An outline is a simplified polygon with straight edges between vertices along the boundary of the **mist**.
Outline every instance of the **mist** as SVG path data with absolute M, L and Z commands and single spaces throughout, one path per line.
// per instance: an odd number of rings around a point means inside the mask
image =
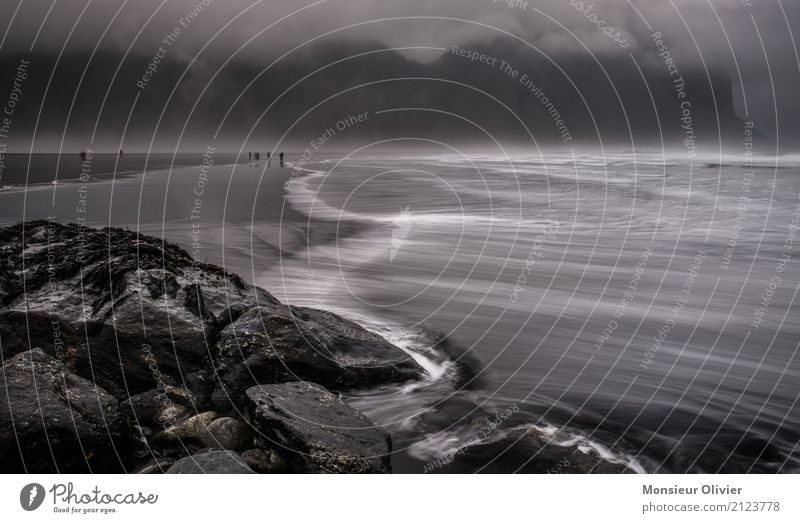
M 93 1 L 65 0 L 61 2 L 5 4 L 0 9 L 7 22 L 0 45 L 0 65 L 4 78 L 10 78 L 22 58 L 32 61 L 8 150 L 48 151 L 89 146 L 113 148 L 121 143 L 136 150 L 202 149 L 211 138 L 232 149 L 245 148 L 248 141 L 283 141 L 288 147 L 301 147 L 332 121 L 356 111 L 377 111 L 419 103 L 481 121 L 507 141 L 530 145 L 534 130 L 538 141 L 557 145 L 561 139 L 519 82 L 484 63 L 452 60 L 452 46 L 481 51 L 550 86 L 548 94 L 561 114 L 568 114 L 574 146 L 593 147 L 606 142 L 632 148 L 682 138 L 672 124 L 681 118 L 667 66 L 653 35 L 658 33 L 680 73 L 692 77 L 690 88 L 698 110 L 696 141 L 714 149 L 738 141 L 742 122 L 753 122 L 765 147 L 795 148 L 800 136 L 796 123 L 800 108 L 793 88 L 800 80 L 800 66 L 793 40 L 800 9 L 796 4 L 694 1 L 485 1 L 391 2 L 332 0 L 304 3 L 284 1 Z M 453 119 L 428 114 L 414 122 L 377 119 L 359 130 L 386 137 L 399 127 L 405 134 L 435 129 L 439 138 L 457 136 L 467 143 L 485 143 L 479 132 L 466 132 Z M 404 74 L 493 89 L 513 115 L 503 119 L 495 103 L 459 84 L 399 79 Z M 355 132 L 348 140 L 361 140 Z

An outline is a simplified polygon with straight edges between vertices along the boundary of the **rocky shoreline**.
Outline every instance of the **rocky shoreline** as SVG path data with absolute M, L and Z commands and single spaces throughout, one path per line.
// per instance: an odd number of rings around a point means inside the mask
M 167 242 L 120 229 L 96 229 L 38 220 L 0 229 L 0 396 L 0 472 L 258 473 L 295 472 L 390 473 L 391 440 L 389 434 L 340 398 L 342 392 L 422 380 L 427 375 L 409 354 L 356 324 L 327 311 L 283 305 L 269 293 L 216 266 L 197 262 L 185 251 Z M 515 460 L 525 449 L 516 446 Z
M 8 400 L 0 402 L 0 470 L 7 472 L 390 472 L 390 435 L 343 402 L 335 392 L 420 379 L 425 373 L 408 354 L 355 324 L 328 312 L 284 305 L 268 293 L 215 266 L 198 263 L 177 246 L 120 229 L 95 229 L 38 221 L 0 229 L 0 335 L 3 365 L 0 388 Z

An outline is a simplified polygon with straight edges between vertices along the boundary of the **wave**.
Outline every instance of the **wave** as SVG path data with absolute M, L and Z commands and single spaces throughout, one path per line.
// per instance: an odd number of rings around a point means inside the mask
M 508 436 L 521 430 L 527 431 L 532 430 L 538 432 L 554 445 L 567 448 L 574 448 L 583 454 L 594 454 L 606 461 L 611 463 L 624 465 L 639 474 L 647 473 L 642 464 L 633 456 L 627 453 L 611 451 L 608 447 L 575 430 L 550 424 L 537 423 L 537 424 L 526 423 L 505 428 L 500 428 L 492 432 L 479 441 L 474 440 L 480 433 L 480 429 L 469 425 L 463 425 L 449 431 L 423 435 L 418 443 L 410 449 L 409 454 L 422 461 L 429 461 L 446 456 L 460 453 L 476 445 L 485 445 L 501 441 Z
M 492 223 L 491 209 L 480 211 L 473 196 L 467 196 L 469 216 L 463 217 L 437 195 L 412 200 L 426 185 L 417 180 L 385 195 L 375 189 L 363 209 L 340 210 L 322 200 L 347 196 L 345 188 L 358 182 L 360 163 L 353 172 L 348 169 L 316 191 L 327 170 L 307 171 L 288 188 L 287 203 L 302 214 L 333 220 L 352 220 L 367 225 L 353 235 L 297 255 L 298 266 L 281 267 L 291 272 L 287 288 L 303 286 L 303 279 L 311 268 L 325 298 L 336 306 L 321 306 L 357 321 L 405 351 L 426 370 L 427 377 L 419 382 L 350 394 L 348 402 L 393 434 L 396 450 L 405 451 L 411 461 L 432 459 L 465 447 L 477 432 L 473 423 L 516 400 L 522 412 L 483 442 L 490 442 L 520 428 L 532 428 L 556 440 L 554 444 L 601 457 L 608 462 L 623 464 L 637 472 L 669 472 L 760 471 L 795 470 L 798 463 L 794 437 L 759 438 L 747 425 L 733 431 L 733 421 L 712 416 L 702 426 L 691 421 L 698 416 L 687 401 L 688 413 L 667 431 L 654 411 L 653 402 L 643 408 L 635 398 L 625 398 L 618 410 L 636 409 L 635 426 L 629 426 L 630 418 L 616 411 L 609 419 L 599 418 L 600 408 L 573 409 L 584 398 L 584 388 L 575 387 L 572 397 L 564 398 L 559 383 L 540 387 L 535 396 L 527 396 L 538 370 L 508 376 L 517 360 L 498 360 L 488 370 L 448 336 L 427 325 L 401 326 L 409 304 L 389 310 L 357 303 L 358 295 L 377 297 L 376 303 L 394 302 L 397 292 L 414 291 L 426 282 L 414 271 L 428 260 L 438 261 L 444 255 L 436 249 L 452 230 L 450 222 Z M 632 192 L 623 185 L 642 181 L 618 172 L 606 179 L 595 166 L 582 166 L 581 191 L 587 204 L 572 225 L 577 243 L 602 231 L 637 234 L 636 240 L 655 230 L 679 231 L 691 243 L 707 235 L 711 226 L 718 237 L 727 238 L 741 191 L 736 183 L 720 186 L 712 157 L 697 163 L 693 175 L 675 170 L 676 180 L 664 186 L 660 177 L 671 174 L 654 174 Z M 524 223 L 533 230 L 544 209 L 541 199 L 552 197 L 555 213 L 572 210 L 573 187 L 558 180 L 573 183 L 575 175 L 568 168 L 555 169 L 548 194 L 544 192 L 542 180 L 529 175 L 525 202 L 532 216 Z M 420 207 L 404 218 L 418 224 L 405 239 L 404 254 L 389 266 L 396 215 L 385 213 L 405 197 Z M 459 338 L 475 341 L 477 351 L 490 361 L 500 336 L 484 337 L 479 320 L 459 331 Z M 460 193 L 482 195 L 471 173 L 446 169 L 445 175 L 456 179 Z M 457 323 L 462 312 L 474 304 L 470 294 L 453 304 L 451 314 L 432 321 Z M 518 192 L 502 185 L 513 178 L 492 173 L 501 197 L 518 206 Z M 454 282 L 445 278 L 430 286 L 434 298 L 447 299 Z M 720 206 L 712 225 L 703 226 L 704 210 L 715 204 Z M 508 241 L 515 231 L 501 229 L 492 236 L 493 246 Z M 705 326 L 721 325 L 716 308 L 709 310 Z M 667 401 L 681 394 L 660 386 L 660 401 Z M 570 304 L 572 315 L 583 310 L 585 300 L 580 297 Z M 754 196 L 748 211 L 756 212 L 766 204 Z M 473 226 L 468 241 L 481 240 L 483 231 Z M 489 271 L 496 269 L 498 262 L 489 256 L 482 259 Z M 600 194 L 610 199 L 592 207 L 592 196 Z M 496 378 L 497 390 L 485 387 L 481 380 Z M 510 320 L 528 321 L 514 310 L 509 310 Z M 581 269 L 579 262 L 568 261 L 563 270 Z M 510 356 L 528 355 L 519 343 Z M 636 197 L 636 215 L 625 207 Z M 606 271 L 606 265 L 594 264 L 593 271 Z M 610 386 L 608 401 L 619 400 Z M 744 416 L 740 400 L 735 418 Z M 386 282 L 387 291 L 377 289 L 377 282 Z M 681 358 L 692 373 L 691 358 Z M 535 360 L 549 365 L 547 354 Z M 490 446 L 481 448 L 483 454 L 495 452 Z M 565 360 L 565 368 L 571 372 L 573 363 Z M 605 189 L 608 181 L 621 185 Z M 506 212 L 509 206 L 502 203 L 497 207 Z M 658 427 L 648 425 L 652 415 Z M 722 432 L 710 442 L 710 433 Z M 515 226 L 520 218 L 505 221 Z M 754 392 L 754 401 L 764 397 Z
M 485 403 L 483 364 L 441 331 L 425 325 L 414 325 L 409 328 L 383 317 L 335 303 L 331 305 L 325 303 L 323 307 L 353 320 L 405 351 L 427 372 L 427 378 L 421 381 L 350 393 L 346 400 L 376 423 L 385 427 L 395 436 L 402 436 L 398 441 L 409 441 L 408 454 L 416 459 L 427 459 L 463 447 L 475 434 L 475 427 L 470 421 L 479 416 L 491 416 L 491 410 Z M 369 222 L 376 226 L 366 237 L 354 241 L 353 252 L 347 255 L 349 238 L 335 246 L 317 246 L 299 258 L 324 259 L 333 256 L 346 259 L 357 265 L 367 264 L 385 254 L 385 246 L 376 241 L 363 241 L 371 234 L 385 233 L 383 226 L 393 223 L 394 216 L 360 214 L 333 208 L 318 197 L 314 188 L 315 181 L 327 175 L 326 171 L 303 169 L 303 174 L 294 181 L 287 192 L 287 199 L 292 207 L 307 216 L 313 212 L 315 218 Z M 593 452 L 610 462 L 627 464 L 636 471 L 643 471 L 640 465 L 627 457 L 609 450 L 597 441 L 560 427 L 556 432 L 569 437 L 558 437 L 558 445 L 575 446 L 582 452 Z M 464 220 L 461 216 L 426 213 L 413 215 L 410 219 L 418 223 L 441 224 L 449 219 Z M 548 431 L 556 426 L 537 424 L 536 430 Z M 503 437 L 510 429 L 493 433 L 492 438 Z M 492 221 L 485 216 L 473 216 L 474 221 Z M 322 294 L 337 293 L 335 288 L 326 288 Z M 357 266 L 347 266 L 348 270 L 357 270 Z M 519 220 L 507 220 L 517 225 Z
M 366 223 L 377 225 L 394 225 L 401 221 L 417 225 L 440 225 L 444 224 L 457 226 L 476 225 L 503 225 L 516 226 L 520 224 L 520 220 L 509 217 L 495 216 L 488 216 L 484 214 L 466 214 L 462 211 L 458 213 L 436 212 L 417 212 L 412 210 L 409 214 L 401 215 L 397 212 L 383 214 L 369 213 L 360 213 L 334 207 L 326 203 L 312 186 L 315 179 L 327 177 L 328 172 L 302 169 L 303 175 L 295 179 L 286 194 L 286 198 L 292 208 L 313 219 L 331 221 L 350 221 Z
M 379 335 L 411 356 L 428 374 L 427 383 L 443 380 L 454 380 L 458 369 L 445 351 L 437 349 L 436 335 L 422 327 L 418 327 L 409 329 L 375 316 L 368 316 L 353 310 L 348 310 L 343 313 L 370 331 Z M 414 383 L 407 385 L 406 392 L 410 392 L 426 383 Z

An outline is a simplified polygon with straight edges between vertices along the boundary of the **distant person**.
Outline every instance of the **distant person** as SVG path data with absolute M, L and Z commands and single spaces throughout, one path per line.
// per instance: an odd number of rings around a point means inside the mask
M 279 155 L 280 163 L 280 167 L 284 167 L 284 153 L 282 152 L 281 151 Z
M 268 168 L 271 164 L 271 153 L 269 150 L 267 153 L 267 156 Z
M 118 155 L 120 157 L 124 156 L 123 155 L 123 151 L 124 150 L 120 149 Z
M 81 151 L 80 156 L 82 161 L 84 161 L 86 160 L 87 154 L 85 151 Z
M 260 153 L 258 152 L 255 153 L 255 158 L 257 161 L 260 160 Z
M 252 153 L 250 152 L 248 152 L 248 156 L 249 160 L 252 160 Z

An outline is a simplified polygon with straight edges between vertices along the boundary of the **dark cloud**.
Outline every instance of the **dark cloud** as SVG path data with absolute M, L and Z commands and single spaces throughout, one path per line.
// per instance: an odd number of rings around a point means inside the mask
M 196 0 L 94 0 L 61 0 L 54 3 L 40 2 L 2 3 L 0 18 L 9 22 L 0 54 L 7 58 L 32 47 L 32 52 L 56 57 L 59 53 L 88 55 L 94 49 L 119 56 L 130 49 L 131 56 L 153 57 L 165 36 L 180 26 L 181 34 L 169 51 L 169 61 L 182 65 L 197 57 L 197 67 L 218 67 L 230 58 L 238 66 L 258 69 L 289 52 L 280 65 L 307 62 L 311 50 L 328 41 L 343 40 L 355 43 L 375 42 L 398 48 L 418 46 L 448 48 L 454 44 L 485 45 L 518 39 L 513 49 L 527 48 L 533 60 L 550 60 L 554 63 L 574 63 L 576 55 L 588 61 L 625 61 L 632 57 L 644 67 L 654 70 L 664 65 L 649 34 L 660 31 L 681 71 L 704 69 L 726 72 L 731 81 L 731 94 L 737 116 L 754 120 L 762 131 L 786 144 L 795 143 L 800 133 L 797 123 L 800 110 L 794 87 L 800 83 L 800 66 L 791 34 L 800 34 L 800 6 L 797 2 L 728 0 L 613 0 L 579 2 L 566 0 L 533 1 L 499 0 L 404 1 L 322 0 L 317 2 L 224 0 L 200 2 Z M 427 63 L 436 62 L 442 52 L 401 51 L 403 55 Z M 597 26 L 601 20 L 630 44 L 623 48 Z M 194 75 L 194 81 L 208 80 L 209 75 Z M 611 81 L 631 81 L 625 75 Z M 232 81 L 231 86 L 241 87 L 240 81 Z

